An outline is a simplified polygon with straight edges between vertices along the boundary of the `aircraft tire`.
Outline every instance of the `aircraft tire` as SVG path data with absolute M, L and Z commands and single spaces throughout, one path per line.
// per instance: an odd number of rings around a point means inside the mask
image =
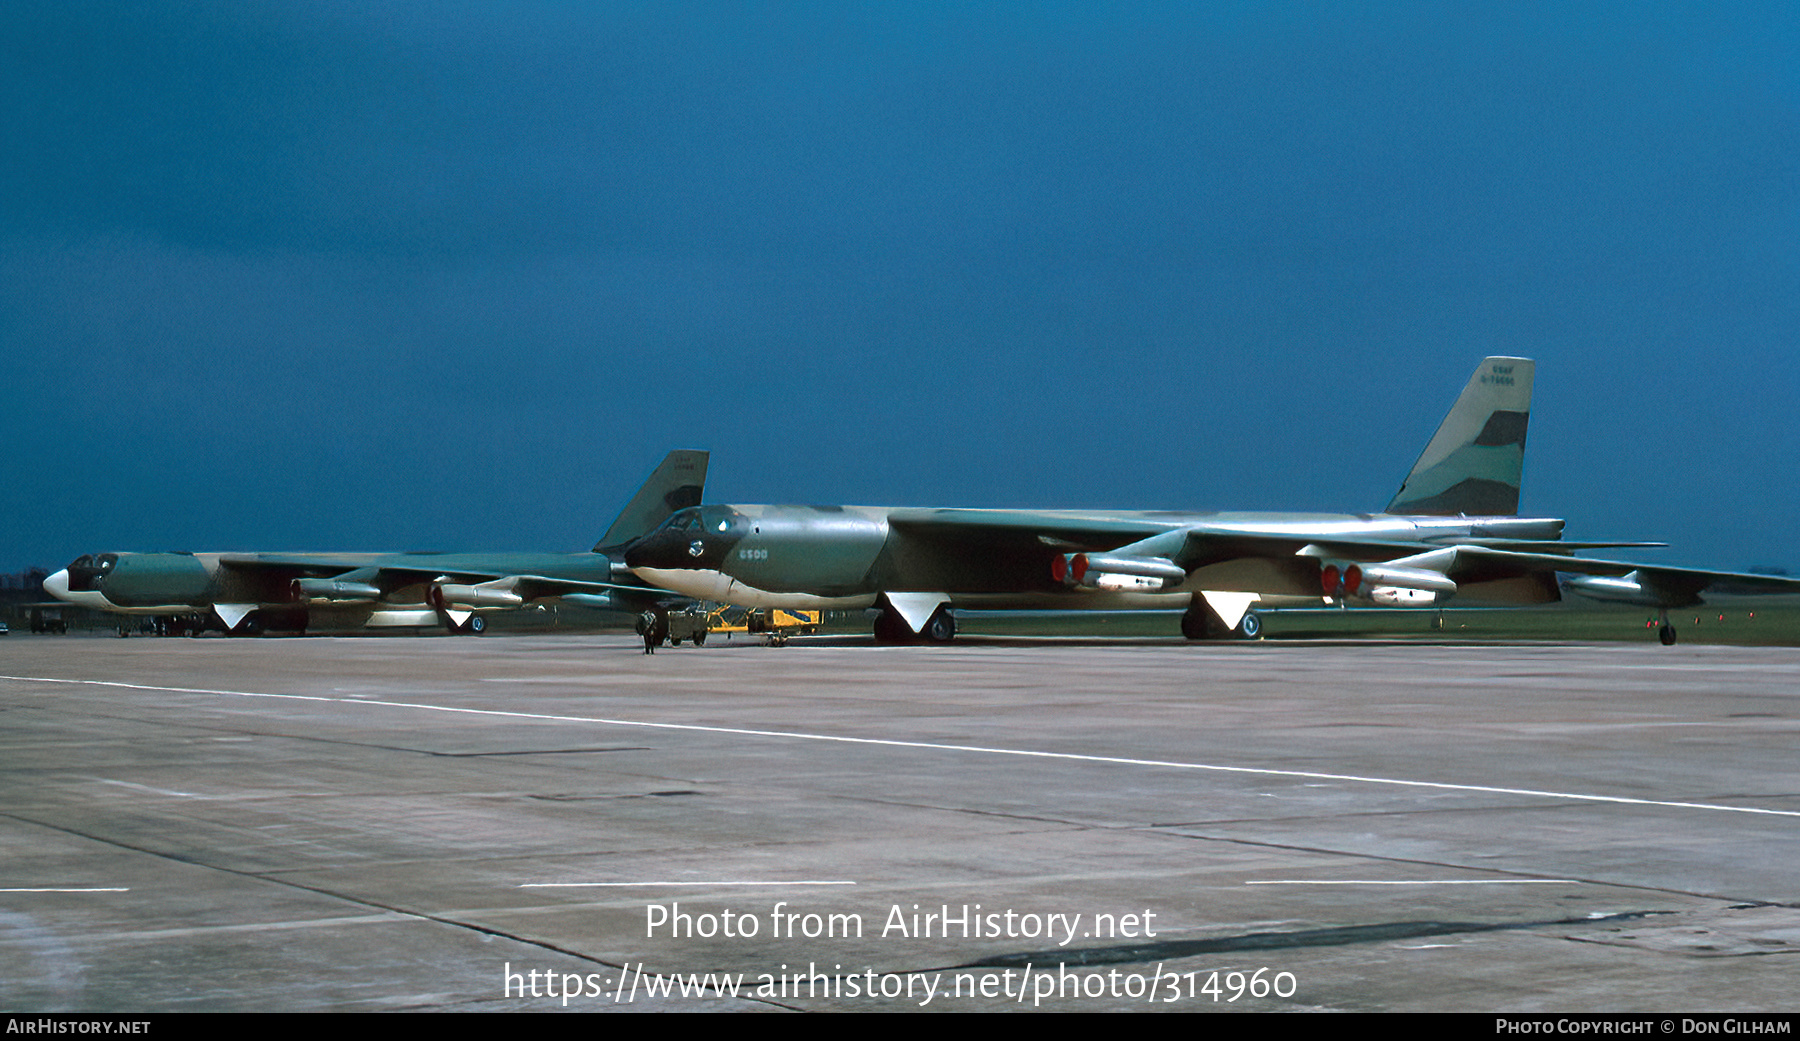
M 956 633 L 956 626 L 954 616 L 947 606 L 940 606 L 927 621 L 923 627 L 920 635 L 929 641 L 935 643 L 947 643 L 954 640 Z
M 890 609 L 883 609 L 877 617 L 874 624 L 874 635 L 877 642 L 884 644 L 899 644 L 908 642 L 912 637 L 911 631 L 897 612 Z
M 1659 641 L 1664 646 L 1672 646 L 1676 644 L 1677 640 L 1677 633 L 1675 627 L 1669 624 L 1664 624 L 1659 629 Z
M 1203 605 L 1197 605 L 1190 608 L 1183 613 L 1181 621 L 1181 635 L 1189 641 L 1201 641 L 1211 639 L 1216 635 L 1210 609 Z

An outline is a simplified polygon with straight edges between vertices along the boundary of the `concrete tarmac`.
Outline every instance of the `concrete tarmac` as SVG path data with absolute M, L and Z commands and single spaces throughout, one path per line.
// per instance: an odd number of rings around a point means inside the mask
M 11 636 L 0 643 L 0 1002 L 8 1011 L 359 1010 L 1124 1010 L 1791 1011 L 1800 933 L 1800 650 L 1680 645 L 966 640 L 948 647 L 877 647 L 859 639 L 674 649 L 645 657 L 634 637 L 133 639 Z

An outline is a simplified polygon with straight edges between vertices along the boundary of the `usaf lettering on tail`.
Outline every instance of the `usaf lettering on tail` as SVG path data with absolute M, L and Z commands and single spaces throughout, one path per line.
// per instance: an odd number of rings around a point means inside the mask
M 707 452 L 680 450 L 670 452 L 589 553 L 527 553 L 447 554 L 407 553 L 108 553 L 84 555 L 44 581 L 46 591 L 60 600 L 113 613 L 154 617 L 163 632 L 178 633 L 212 627 L 243 634 L 269 629 L 303 631 L 309 627 L 443 626 L 456 633 L 480 633 L 485 627 L 484 613 L 523 607 L 553 598 L 584 606 L 632 612 L 661 611 L 676 594 L 647 588 L 623 570 L 618 551 L 677 511 L 701 503 L 708 460 Z
M 1800 592 L 1800 581 L 1574 557 L 1582 550 L 1662 544 L 1562 541 L 1563 520 L 1517 516 L 1534 369 L 1530 359 L 1493 357 L 1482 361 L 1389 505 L 1379 514 L 1111 512 L 777 505 L 708 505 L 682 510 L 624 550 L 624 562 L 643 580 L 693 597 L 759 608 L 878 608 L 877 639 L 947 641 L 955 637 L 955 609 L 1113 609 L 1186 607 L 1180 629 L 1190 640 L 1231 633 L 1254 637 L 1261 627 L 1249 605 L 1275 598 L 1335 599 L 1378 604 L 1431 604 L 1450 599 L 1491 604 L 1536 604 L 1560 599 L 1559 573 L 1570 574 L 1567 589 L 1583 595 L 1656 607 L 1663 613 L 1662 641 L 1675 642 L 1666 610 L 1695 603 L 1705 590 Z

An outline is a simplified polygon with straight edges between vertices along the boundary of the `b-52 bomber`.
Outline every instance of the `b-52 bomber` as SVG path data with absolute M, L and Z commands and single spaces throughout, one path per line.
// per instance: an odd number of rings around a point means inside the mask
M 654 528 L 674 512 L 701 503 L 708 460 L 707 452 L 680 450 L 670 452 L 589 553 L 105 553 L 84 555 L 44 580 L 45 590 L 60 600 L 108 612 L 154 618 L 159 631 L 175 635 L 216 627 L 238 635 L 270 630 L 444 625 L 451 633 L 479 633 L 486 628 L 484 613 L 525 607 L 554 598 L 583 606 L 632 612 L 661 611 L 676 594 L 644 587 L 617 560 L 618 549 Z
M 788 505 L 705 505 L 681 510 L 623 551 L 626 565 L 646 582 L 700 599 L 774 608 L 878 608 L 874 635 L 883 642 L 953 640 L 956 609 L 1184 609 L 1180 632 L 1189 639 L 1257 635 L 1261 624 L 1249 605 L 1267 597 L 1377 604 L 1434 604 L 1448 599 L 1505 606 L 1559 601 L 1562 591 L 1659 609 L 1661 643 L 1676 642 L 1667 610 L 1700 603 L 1703 591 L 1800 593 L 1800 580 L 1581 558 L 1576 551 L 1663 545 L 1655 542 L 1563 542 L 1564 520 L 1517 516 L 1534 367 L 1530 359 L 1491 356 L 1481 362 L 1392 501 L 1378 514 L 1060 511 Z

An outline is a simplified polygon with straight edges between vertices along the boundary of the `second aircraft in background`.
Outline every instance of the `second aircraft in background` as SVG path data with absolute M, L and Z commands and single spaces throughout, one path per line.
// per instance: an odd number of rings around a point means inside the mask
M 62 601 L 117 614 L 153 619 L 159 631 L 176 634 L 214 628 L 236 633 L 282 630 L 443 625 L 453 632 L 478 633 L 486 627 L 485 612 L 519 608 L 553 599 L 585 606 L 626 612 L 661 611 L 674 596 L 667 591 L 649 589 L 616 564 L 619 549 L 679 510 L 702 502 L 708 453 L 678 449 L 669 453 L 589 553 L 421 553 L 113 552 L 84 555 L 45 580 L 45 590 Z

